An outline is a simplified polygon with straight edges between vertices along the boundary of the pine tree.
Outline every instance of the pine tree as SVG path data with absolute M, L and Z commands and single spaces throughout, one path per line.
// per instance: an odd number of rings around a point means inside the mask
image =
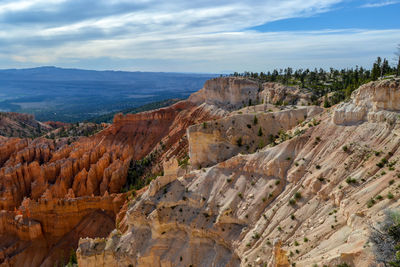
M 398 44 L 397 51 L 395 53 L 396 57 L 397 55 L 398 61 L 397 65 L 396 76 L 399 77 L 400 75 L 400 44 Z
M 379 56 L 373 66 L 371 75 L 372 80 L 374 80 L 374 81 L 378 79 L 381 75 L 381 59 Z

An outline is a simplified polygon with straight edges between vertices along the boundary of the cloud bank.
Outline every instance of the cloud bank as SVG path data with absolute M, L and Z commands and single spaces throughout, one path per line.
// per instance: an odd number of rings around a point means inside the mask
M 145 0 L 84 0 L 80 1 L 66 0 L 18 0 L 16 1 L 1 1 L 0 6 L 0 63 L 1 68 L 43 65 L 53 65 L 99 69 L 113 69 L 161 71 L 220 72 L 241 71 L 245 70 L 258 71 L 287 66 L 301 67 L 318 66 L 324 67 L 360 64 L 369 64 L 376 55 L 387 54 L 400 38 L 400 29 L 383 30 L 377 31 L 365 29 L 330 30 L 307 32 L 261 32 L 246 30 L 252 27 L 270 22 L 289 18 L 314 16 L 329 11 L 343 0 L 289 0 L 275 1 L 271 0 L 227 1 L 194 0 L 190 1 L 180 0 L 161 1 Z

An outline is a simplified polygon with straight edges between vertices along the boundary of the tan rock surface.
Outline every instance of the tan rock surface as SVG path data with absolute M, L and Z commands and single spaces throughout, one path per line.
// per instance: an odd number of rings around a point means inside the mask
M 218 117 L 215 106 L 198 105 L 188 101 L 182 101 L 170 107 L 138 114 L 117 115 L 112 126 L 89 138 L 83 137 L 69 145 L 62 139 L 53 140 L 38 138 L 33 140 L 1 137 L 0 142 L 0 207 L 3 211 L 0 220 L 0 235 L 5 241 L 0 244 L 0 263 L 12 266 L 52 266 L 63 258 L 67 260 L 71 249 L 76 248 L 79 237 L 105 237 L 115 226 L 115 219 L 126 199 L 124 194 L 119 194 L 126 181 L 129 165 L 132 159 L 138 160 L 153 152 L 157 151 L 156 165 L 160 165 L 171 158 L 183 157 L 187 152 L 186 129 L 190 125 Z
M 333 112 L 329 110 L 315 117 L 314 121 L 295 127 L 306 131 L 273 147 L 267 147 L 252 154 L 235 156 L 211 167 L 192 171 L 154 190 L 149 190 L 130 204 L 126 216 L 128 228 L 123 234 L 115 233 L 102 240 L 85 239 L 79 242 L 78 259 L 80 266 L 277 266 L 287 266 L 295 262 L 297 266 L 327 265 L 332 267 L 345 262 L 351 266 L 368 266 L 374 262 L 372 247 L 368 242 L 371 225 L 381 221 L 385 210 L 399 207 L 398 200 L 400 196 L 397 172 L 400 156 L 399 143 L 400 118 L 394 110 L 398 105 L 391 100 L 400 96 L 399 80 L 395 81 L 371 83 L 360 88 L 375 104 L 358 105 L 356 99 L 359 91 L 354 92 L 352 102 L 339 105 Z M 366 107 L 366 114 L 371 114 L 356 123 L 339 123 L 359 116 L 346 114 L 358 106 Z M 385 197 L 370 208 L 366 203 L 377 195 L 386 196 L 390 192 L 394 194 L 393 200 Z M 392 168 L 380 168 L 376 165 L 384 157 L 392 163 Z M 355 183 L 345 182 L 349 177 L 355 179 Z M 289 199 L 296 199 L 291 205 Z

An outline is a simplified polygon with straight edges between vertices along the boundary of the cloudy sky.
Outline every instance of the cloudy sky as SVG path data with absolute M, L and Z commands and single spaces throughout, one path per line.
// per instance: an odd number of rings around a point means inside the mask
M 0 0 L 0 68 L 19 68 L 49 65 L 74 68 L 155 71 L 200 72 L 228 73 L 235 71 L 264 71 L 289 66 L 296 68 L 315 67 L 352 67 L 356 65 L 368 67 L 378 55 L 392 59 L 396 46 L 400 41 L 400 0 L 202 0 L 171 0 L 165 1 L 143 0 Z

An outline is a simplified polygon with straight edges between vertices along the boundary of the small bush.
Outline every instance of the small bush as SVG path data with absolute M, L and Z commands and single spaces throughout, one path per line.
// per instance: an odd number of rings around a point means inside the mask
M 294 199 L 290 199 L 289 202 L 290 205 L 294 206 L 296 204 L 296 200 Z
M 260 128 L 259 126 L 258 135 L 259 136 L 261 137 L 263 134 L 261 126 Z
M 242 137 L 239 137 L 236 142 L 239 147 L 241 147 L 243 145 L 242 142 Z
M 349 177 L 346 179 L 346 182 L 349 184 L 353 184 L 357 183 L 357 180 L 353 178 Z
M 344 152 L 348 152 L 348 146 L 346 145 L 342 147 L 342 148 Z
M 374 205 L 376 204 L 376 202 L 372 197 L 367 203 L 367 207 L 370 208 Z
M 260 238 L 260 234 L 259 233 L 256 233 L 253 235 L 253 239 L 259 239 Z
M 380 162 L 375 165 L 379 167 L 379 168 L 383 168 L 387 163 L 387 159 L 386 158 L 382 158 Z
M 300 192 L 296 192 L 294 195 L 294 198 L 297 199 L 301 199 L 302 197 L 301 193 Z
M 253 120 L 253 124 L 256 125 L 258 124 L 258 120 L 256 116 L 254 116 Z
M 393 199 L 394 197 L 394 195 L 390 192 L 388 192 L 387 197 L 389 199 Z

